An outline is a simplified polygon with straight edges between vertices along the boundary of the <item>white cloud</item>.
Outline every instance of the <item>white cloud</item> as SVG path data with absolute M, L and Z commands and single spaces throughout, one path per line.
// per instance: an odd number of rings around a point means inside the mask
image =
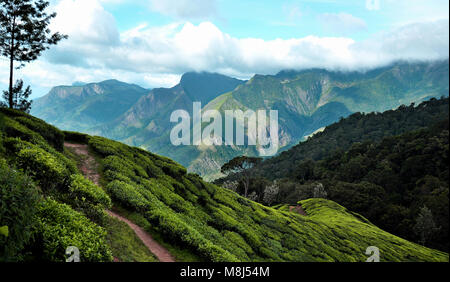
M 442 59 L 449 57 L 449 20 L 441 20 L 433 22 L 419 23 L 406 25 L 389 32 L 383 32 L 378 34 L 367 40 L 353 44 L 349 50 L 354 54 L 355 59 L 358 58 L 367 66 L 385 64 L 397 60 L 410 60 L 421 61 Z
M 113 45 L 119 42 L 119 35 L 113 15 L 106 11 L 97 0 L 62 0 L 54 7 L 54 11 L 57 13 L 57 17 L 51 22 L 50 29 L 69 35 L 71 39 L 71 42 L 76 42 L 88 44 L 92 44 Z
M 350 14 L 346 13 L 323 13 L 319 18 L 326 29 L 338 34 L 342 34 L 344 35 L 365 30 L 367 29 L 367 25 L 365 21 Z
M 79 67 L 96 69 L 100 68 L 140 73 L 172 73 L 179 74 L 189 70 L 206 71 L 214 71 L 243 76 L 259 73 L 272 73 L 285 68 L 301 68 L 316 67 L 350 69 L 365 68 L 384 64 L 401 59 L 432 59 L 448 57 L 448 20 L 434 22 L 413 24 L 388 32 L 375 35 L 372 39 L 360 42 L 344 37 L 324 37 L 310 36 L 302 38 L 283 40 L 284 39 L 266 40 L 254 38 L 236 38 L 224 33 L 216 26 L 210 22 L 205 22 L 195 25 L 188 23 L 182 25 L 174 24 L 156 28 L 141 26 L 121 34 L 119 44 L 106 48 L 101 45 L 86 45 L 80 46 L 72 42 L 69 49 L 62 45 L 55 48 L 58 52 L 48 52 L 49 62 L 65 64 L 69 61 L 79 61 Z M 63 60 L 56 56 L 59 51 L 65 54 Z
M 266 40 L 255 38 L 237 38 L 223 32 L 213 23 L 206 21 L 196 25 L 189 23 L 174 23 L 166 26 L 150 27 L 144 24 L 119 34 L 113 17 L 101 7 L 99 0 L 62 0 L 56 8 L 59 12 L 52 27 L 70 35 L 69 39 L 50 49 L 37 61 L 20 70 L 20 74 L 34 85 L 46 87 L 62 84 L 70 84 L 74 81 L 90 82 L 113 78 L 142 85 L 146 87 L 167 87 L 175 85 L 182 73 L 193 70 L 217 72 L 241 78 L 248 78 L 257 73 L 264 74 L 275 73 L 283 69 L 301 69 L 314 67 L 331 69 L 352 70 L 366 69 L 384 65 L 397 60 L 431 60 L 448 58 L 449 46 L 449 20 L 443 20 L 405 25 L 390 31 L 377 34 L 364 41 L 356 41 L 347 37 L 327 37 L 309 36 L 301 38 Z M 351 22 L 362 27 L 364 23 L 347 16 L 328 14 L 329 17 Z M 7 78 L 7 61 L 0 60 L 0 78 Z
M 170 16 L 181 19 L 206 19 L 217 15 L 217 5 L 216 0 L 163 0 L 165 1 L 157 0 L 150 0 L 151 9 L 162 14 Z
M 383 2 L 383 8 L 380 12 L 384 13 L 390 18 L 398 25 L 403 25 L 418 22 L 434 21 L 444 19 L 449 19 L 449 0 L 385 0 Z

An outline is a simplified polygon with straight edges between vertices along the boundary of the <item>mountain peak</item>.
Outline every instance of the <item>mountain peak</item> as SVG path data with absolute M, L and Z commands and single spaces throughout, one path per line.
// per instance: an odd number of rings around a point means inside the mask
M 180 81 L 180 85 L 192 101 L 199 101 L 206 105 L 207 103 L 221 94 L 228 92 L 234 89 L 239 85 L 243 84 L 244 81 L 217 73 L 201 72 L 188 72 L 183 75 Z
M 180 82 L 182 86 L 187 83 L 189 83 L 193 81 L 200 82 L 205 82 L 209 79 L 221 79 L 219 78 L 228 79 L 235 79 L 221 74 L 208 72 L 203 71 L 201 72 L 188 72 L 182 75 Z
M 73 82 L 71 86 L 78 87 L 87 85 L 88 83 L 83 82 L 79 81 L 74 81 L 76 82 Z

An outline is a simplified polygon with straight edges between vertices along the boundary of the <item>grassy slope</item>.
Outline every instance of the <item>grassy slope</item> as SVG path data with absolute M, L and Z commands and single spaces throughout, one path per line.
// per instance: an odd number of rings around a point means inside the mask
M 174 249 L 180 250 L 177 256 L 189 260 L 222 261 L 366 261 L 365 251 L 368 246 L 379 246 L 383 261 L 448 261 L 448 254 L 422 247 L 391 235 L 360 219 L 333 202 L 316 199 L 312 199 L 301 203 L 310 216 L 306 217 L 264 206 L 241 197 L 233 192 L 205 182 L 198 176 L 186 173 L 185 169 L 169 159 L 104 138 L 66 133 L 66 138 L 89 144 L 91 150 L 96 153 L 101 165 L 104 185 L 114 204 L 122 207 L 129 213 L 135 213 L 134 219 L 140 219 L 140 225 L 147 225 L 147 229 Z M 54 141 L 51 133 L 60 133 L 43 122 L 25 115 L 20 118 L 15 114 L 8 113 L 6 135 L 27 140 L 31 146 L 44 148 L 50 156 L 55 167 L 65 167 L 64 160 L 56 150 L 50 148 L 47 142 Z M 133 242 L 126 230 L 117 225 L 105 222 L 107 231 L 119 228 L 118 237 L 113 244 L 109 244 L 113 251 L 118 245 Z M 8 161 L 20 164 L 20 152 L 7 155 Z M 26 171 L 38 179 L 43 172 L 39 166 L 35 166 L 35 171 Z M 136 251 L 130 260 L 140 260 L 148 255 Z M 26 125 L 23 119 L 32 119 L 37 126 Z M 8 139 L 8 146 L 15 142 L 22 142 L 18 139 Z M 61 189 L 66 178 L 61 176 Z M 127 254 L 118 254 L 125 258 Z M 16 124 L 22 122 L 22 127 Z
M 309 217 L 296 216 L 307 222 L 306 226 L 310 227 L 320 226 L 322 230 L 328 230 L 328 232 L 320 233 L 319 237 L 312 239 L 321 242 L 335 242 L 337 239 L 348 242 L 346 246 L 339 249 L 339 253 L 356 254 L 360 254 L 354 257 L 355 261 L 364 261 L 367 257 L 361 247 L 365 245 L 380 248 L 380 261 L 419 261 L 423 259 L 430 261 L 437 259 L 436 254 L 432 254 L 428 252 L 423 252 L 422 247 L 412 243 L 405 244 L 405 241 L 376 227 L 366 219 L 360 215 L 350 212 L 343 207 L 331 201 L 323 199 L 307 199 L 299 202 L 307 213 Z M 323 248 L 331 248 L 335 250 L 334 244 L 328 244 Z M 287 212 L 287 206 L 285 205 L 277 208 Z M 304 232 L 307 234 L 311 232 L 305 228 Z M 292 215 L 296 212 L 290 212 Z
M 106 222 L 105 227 L 108 233 L 107 240 L 110 247 L 114 256 L 122 262 L 157 262 L 158 260 L 146 247 L 133 231 L 126 223 L 122 222 L 117 219 L 109 217 Z

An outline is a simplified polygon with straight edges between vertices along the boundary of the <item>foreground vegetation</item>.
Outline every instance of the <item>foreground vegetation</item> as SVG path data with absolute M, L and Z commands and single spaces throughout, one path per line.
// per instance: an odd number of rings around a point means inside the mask
M 107 217 L 104 210 L 114 206 L 131 215 L 152 234 L 156 234 L 175 249 L 182 250 L 180 258 L 195 258 L 206 261 L 366 261 L 366 247 L 376 246 L 380 249 L 382 261 L 448 261 L 448 254 L 412 243 L 383 231 L 359 215 L 348 211 L 336 203 L 321 199 L 312 199 L 300 202 L 309 216 L 304 216 L 281 209 L 267 207 L 240 196 L 234 192 L 203 181 L 198 175 L 187 173 L 185 168 L 170 160 L 138 148 L 132 147 L 103 138 L 68 132 L 63 132 L 31 116 L 12 110 L 0 110 L 0 203 L 0 226 L 8 226 L 10 233 L 8 237 L 0 235 L 0 260 L 40 260 L 61 261 L 65 260 L 65 249 L 69 246 L 79 247 L 82 261 L 111 261 L 116 254 L 128 260 L 152 260 L 148 253 L 137 252 L 127 258 L 119 244 L 134 244 L 130 234 L 118 224 Z M 64 150 L 64 140 L 87 144 L 100 164 L 103 189 L 82 177 L 72 154 Z

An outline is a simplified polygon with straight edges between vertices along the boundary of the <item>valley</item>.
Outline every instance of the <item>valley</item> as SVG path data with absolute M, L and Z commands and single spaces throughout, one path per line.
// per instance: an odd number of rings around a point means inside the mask
M 234 157 L 241 155 L 258 156 L 258 151 L 252 146 L 230 146 L 226 147 L 196 146 L 173 146 L 170 141 L 170 133 L 175 124 L 170 122 L 170 115 L 177 110 L 185 110 L 192 116 L 193 102 L 199 102 L 203 105 L 202 112 L 209 110 L 217 110 L 224 116 L 225 110 L 277 110 L 279 115 L 279 137 L 280 151 L 290 148 L 312 133 L 355 112 L 380 112 L 398 107 L 403 104 L 417 103 L 432 97 L 448 96 L 448 60 L 428 63 L 398 63 L 364 72 L 335 72 L 318 69 L 298 71 L 282 71 L 275 75 L 256 75 L 248 81 L 242 81 L 218 74 L 202 73 L 187 73 L 181 79 L 180 84 L 172 88 L 158 88 L 146 91 L 133 85 L 121 84 L 122 90 L 104 86 L 103 83 L 86 85 L 85 90 L 79 86 L 62 88 L 69 92 L 89 93 L 98 88 L 103 95 L 99 95 L 106 102 L 113 100 L 120 103 L 121 111 L 114 111 L 114 115 L 99 114 L 111 118 L 107 120 L 94 118 L 88 111 L 92 98 L 82 98 L 88 94 L 78 94 L 77 102 L 72 101 L 75 94 L 62 95 L 56 107 L 69 114 L 55 112 L 53 117 L 49 112 L 52 107 L 46 107 L 56 91 L 61 91 L 58 87 L 36 102 L 32 114 L 66 130 L 84 132 L 109 138 L 146 149 L 171 158 L 208 180 L 213 180 L 221 176 L 219 167 Z M 126 105 L 119 99 L 115 95 L 122 95 L 130 103 Z M 112 106 L 102 107 L 96 99 L 95 105 L 113 112 Z M 130 93 L 137 93 L 129 97 Z

